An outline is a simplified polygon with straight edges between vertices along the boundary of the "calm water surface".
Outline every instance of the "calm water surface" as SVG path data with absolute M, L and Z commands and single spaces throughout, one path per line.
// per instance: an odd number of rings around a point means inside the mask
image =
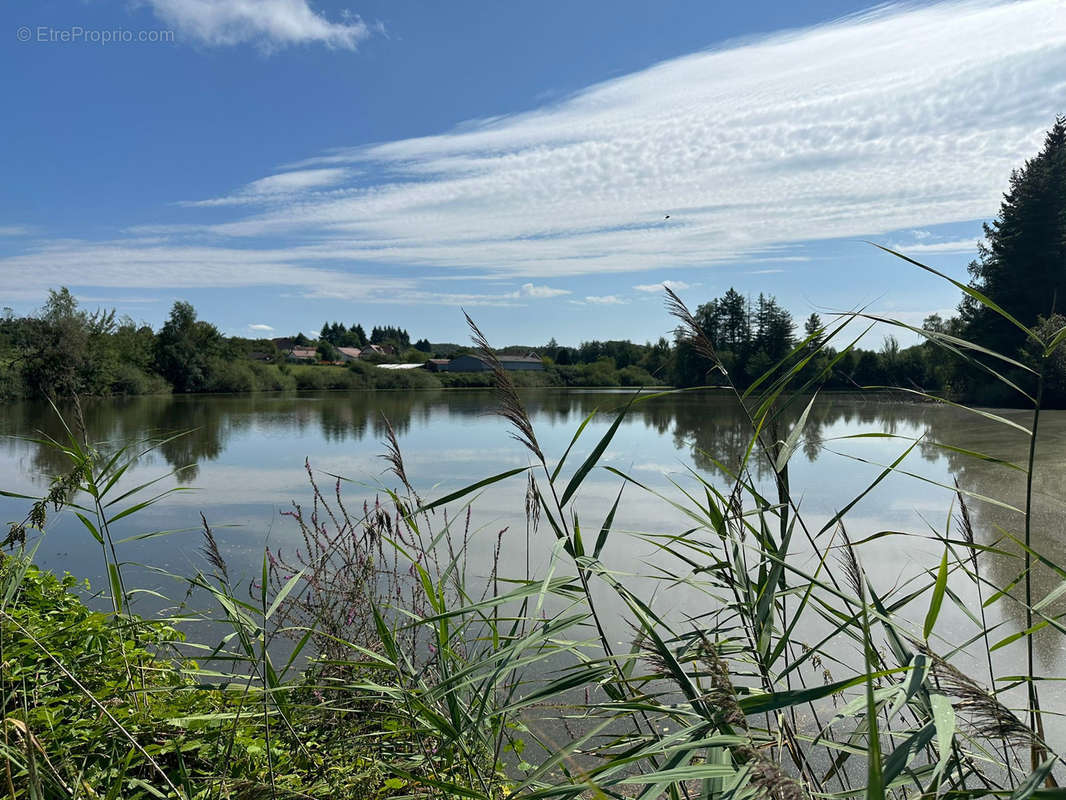
M 123 545 L 119 557 L 185 576 L 201 569 L 199 515 L 202 510 L 214 529 L 233 573 L 249 578 L 260 568 L 263 546 L 295 548 L 299 532 L 282 512 L 310 499 L 305 459 L 326 484 L 328 472 L 352 479 L 343 490 L 350 508 L 395 485 L 382 458 L 386 416 L 398 434 L 410 480 L 425 498 L 440 496 L 491 474 L 529 463 L 529 454 L 509 436 L 509 425 L 493 414 L 493 394 L 484 390 L 410 393 L 321 393 L 235 396 L 155 397 L 91 402 L 84 411 L 91 439 L 115 443 L 192 429 L 141 460 L 126 478 L 129 486 L 192 464 L 160 485 L 189 488 L 118 524 L 118 538 L 149 530 L 175 530 L 171 535 Z M 887 537 L 862 545 L 860 555 L 875 584 L 885 592 L 938 563 L 943 547 L 928 537 L 947 528 L 953 497 L 948 488 L 956 478 L 964 490 L 1018 505 L 1024 501 L 1024 474 L 940 447 L 936 443 L 982 452 L 1024 465 L 1027 445 L 1023 434 L 956 409 L 852 395 L 834 395 L 818 399 L 792 465 L 791 484 L 808 524 L 814 531 L 865 488 L 916 439 L 922 440 L 898 467 L 912 475 L 891 474 L 852 508 L 845 519 L 853 541 L 884 531 L 911 531 L 912 537 Z M 601 461 L 675 500 L 696 486 L 693 471 L 725 487 L 713 463 L 736 464 L 749 438 L 742 417 L 727 397 L 683 392 L 645 402 L 630 413 Z M 676 618 L 705 612 L 706 598 L 660 585 L 649 565 L 657 563 L 676 570 L 640 533 L 680 533 L 693 523 L 665 502 L 631 486 L 624 492 L 604 561 Z M 523 394 L 542 448 L 549 458 L 561 456 L 582 418 L 600 409 L 570 458 L 576 467 L 608 428 L 626 393 L 536 390 Z M 60 432 L 52 411 L 39 405 L 17 403 L 0 410 L 0 488 L 33 495 L 46 492 L 49 477 L 66 466 L 52 451 L 17 437 Z M 1059 563 L 1066 563 L 1064 484 L 1066 468 L 1066 412 L 1049 412 L 1041 419 L 1036 481 L 1035 548 Z M 487 489 L 473 505 L 472 529 L 486 544 L 475 548 L 470 570 L 489 570 L 485 555 L 503 530 L 503 574 L 520 575 L 525 565 L 524 479 L 519 477 Z M 101 552 L 73 517 L 63 515 L 54 520 L 38 553 L 38 562 L 57 570 L 68 570 L 101 586 Z M 584 527 L 598 527 L 618 492 L 622 480 L 602 468 L 593 472 L 579 492 L 577 505 Z M 959 607 L 979 608 L 970 583 L 958 576 L 958 604 L 946 604 L 937 631 L 942 651 L 971 637 L 974 628 Z M 1022 535 L 1022 516 L 974 498 L 971 504 L 980 541 L 991 542 L 1003 530 Z M 1066 674 L 1062 636 L 1038 637 L 1039 669 L 1051 677 Z M 1000 587 L 1016 579 L 1021 567 L 1017 558 L 987 556 L 981 566 Z M 180 584 L 155 572 L 140 571 L 132 583 L 180 597 Z M 553 539 L 543 529 L 531 555 L 535 573 L 543 574 Z M 11 520 L 25 516 L 26 502 L 0 498 L 0 518 Z M 1024 618 L 1016 606 L 1001 602 L 989 611 L 1016 626 Z M 995 653 L 1001 671 L 1017 664 L 1021 648 L 1013 645 Z M 1047 569 L 1036 577 L 1038 594 L 1054 589 L 1057 579 Z M 1066 709 L 1066 702 L 1050 690 L 1044 707 Z M 919 600 L 910 616 L 920 621 L 927 605 Z M 865 433 L 888 433 L 894 437 L 845 438 Z M 1027 414 L 1002 412 L 1028 426 Z M 619 623 L 617 639 L 631 635 Z

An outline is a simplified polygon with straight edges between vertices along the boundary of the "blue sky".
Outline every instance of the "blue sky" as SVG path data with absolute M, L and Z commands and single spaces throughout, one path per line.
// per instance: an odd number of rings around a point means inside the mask
M 1011 170 L 1038 150 L 1044 132 L 1066 107 L 1066 15 L 1055 0 L 868 7 L 846 2 L 647 3 L 317 2 L 302 0 L 18 0 L 0 10 L 0 85 L 6 113 L 0 136 L 5 191 L 0 194 L 0 304 L 26 312 L 40 305 L 50 287 L 69 286 L 89 308 L 102 304 L 158 326 L 175 299 L 187 299 L 228 334 L 315 332 L 324 320 L 401 325 L 434 341 L 465 340 L 462 305 L 498 344 L 609 338 L 653 339 L 673 328 L 662 306 L 661 284 L 667 280 L 693 306 L 728 289 L 774 293 L 797 317 L 865 306 L 913 322 L 956 305 L 957 292 L 862 242 L 887 243 L 962 279 L 985 221 L 994 215 Z

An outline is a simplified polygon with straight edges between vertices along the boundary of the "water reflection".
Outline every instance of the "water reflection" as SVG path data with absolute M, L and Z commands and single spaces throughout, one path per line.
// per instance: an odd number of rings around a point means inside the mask
M 212 520 L 242 525 L 228 540 L 232 551 L 254 560 L 266 534 L 281 535 L 274 526 L 277 508 L 306 493 L 300 468 L 305 458 L 326 470 L 362 480 L 381 475 L 380 446 L 388 422 L 394 427 L 419 486 L 458 486 L 528 461 L 528 455 L 507 437 L 506 424 L 494 417 L 491 391 L 438 391 L 133 398 L 84 403 L 84 419 L 89 438 L 106 451 L 124 443 L 188 430 L 143 458 L 138 478 L 178 469 L 177 481 L 202 487 L 199 495 L 158 508 L 144 523 L 159 528 L 191 525 L 202 508 Z M 957 479 L 965 491 L 1019 505 L 1024 501 L 1024 473 L 940 447 L 937 443 L 979 452 L 1024 465 L 1027 439 L 1021 432 L 952 408 L 847 394 L 822 396 L 811 409 L 802 442 L 793 462 L 793 484 L 815 522 L 824 521 L 859 492 L 914 439 L 921 441 L 903 467 L 941 485 Z M 682 393 L 636 404 L 604 459 L 620 468 L 637 472 L 646 484 L 662 488 L 689 467 L 715 476 L 715 462 L 734 467 L 748 448 L 749 423 L 731 398 L 716 394 Z M 888 530 L 943 531 L 951 493 L 915 479 L 894 477 L 855 509 L 857 536 Z M 1034 547 L 1057 563 L 1066 563 L 1066 539 L 1059 531 L 1066 512 L 1060 484 L 1066 471 L 1066 413 L 1053 411 L 1042 418 L 1035 488 Z M 523 395 L 546 452 L 559 455 L 582 420 L 597 409 L 602 412 L 585 433 L 585 453 L 611 422 L 611 414 L 629 398 L 624 392 L 529 391 Z M 67 467 L 60 453 L 25 440 L 5 438 L 0 448 L 0 487 L 39 494 L 49 478 Z M 58 438 L 63 428 L 49 407 L 24 403 L 4 407 L 0 433 L 30 437 L 37 430 Z M 995 542 L 1006 531 L 1021 537 L 1024 518 L 1008 509 L 973 499 L 971 505 L 980 542 Z M 521 513 L 520 488 L 501 488 L 478 501 L 488 519 L 510 521 Z M 909 558 L 925 563 L 928 552 L 893 544 L 875 552 L 886 581 L 893 580 Z M 195 548 L 185 540 L 159 542 L 142 551 L 142 560 L 187 565 Z M 617 490 L 617 477 L 597 472 L 581 492 L 595 515 L 608 506 Z M 649 504 L 630 501 L 626 517 L 632 530 L 668 527 L 674 522 Z M 1014 582 L 1022 567 L 1018 557 L 982 557 L 988 580 L 1000 586 Z M 51 556 L 55 566 L 85 572 L 78 547 L 61 529 L 55 532 L 63 542 Z M 1054 636 L 1037 639 L 1047 669 L 1061 659 Z M 1061 580 L 1051 569 L 1041 569 L 1035 576 L 1036 591 L 1043 596 Z M 794 427 L 807 403 L 801 399 L 782 413 L 781 431 Z M 995 610 L 1017 626 L 1024 618 L 1018 605 L 1000 602 Z M 16 518 L 23 509 L 14 500 L 1 500 L 6 519 Z M 757 480 L 768 479 L 767 465 L 755 460 L 750 466 Z M 900 439 L 846 439 L 867 432 L 892 434 Z M 643 558 L 643 551 L 619 548 L 617 560 Z M 864 463 L 841 458 L 838 453 L 861 457 Z M 1010 411 L 1012 418 L 1027 425 L 1024 417 Z

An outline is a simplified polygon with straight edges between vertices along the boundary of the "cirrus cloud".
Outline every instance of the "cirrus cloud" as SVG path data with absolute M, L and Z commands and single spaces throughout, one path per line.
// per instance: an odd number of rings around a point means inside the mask
M 690 269 L 794 260 L 790 246 L 825 239 L 870 238 L 993 215 L 1010 170 L 1035 151 L 1066 94 L 1066 16 L 1056 0 L 970 1 L 887 7 L 827 24 L 758 38 L 680 57 L 600 84 L 522 114 L 471 122 L 446 133 L 334 150 L 276 169 L 223 197 L 197 201 L 201 206 L 238 206 L 194 225 L 181 218 L 156 225 L 164 241 L 125 240 L 78 247 L 77 259 L 31 247 L 0 262 L 0 270 L 20 270 L 20 291 L 39 291 L 89 275 L 108 275 L 116 286 L 291 284 L 304 296 L 409 298 L 411 302 L 442 302 L 442 297 L 505 305 L 551 295 L 537 293 L 564 277 Z M 224 40 L 247 26 L 259 36 L 343 44 L 362 24 L 328 22 L 300 0 L 151 0 L 152 6 Z M 522 290 L 444 294 L 428 289 L 428 281 L 454 275 L 510 280 Z

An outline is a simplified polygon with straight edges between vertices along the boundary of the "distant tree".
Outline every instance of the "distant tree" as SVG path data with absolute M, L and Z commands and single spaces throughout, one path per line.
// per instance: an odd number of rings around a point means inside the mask
M 296 336 L 292 339 L 295 346 L 307 346 L 312 342 L 309 338 L 301 332 L 298 332 Z
M 721 328 L 719 332 L 720 342 L 714 342 L 722 349 L 728 350 L 737 355 L 741 355 L 751 341 L 751 330 L 746 299 L 731 287 L 717 304 Z
M 795 344 L 793 334 L 795 326 L 788 311 L 779 306 L 774 298 L 760 293 L 757 301 L 754 325 L 754 349 L 765 354 L 768 358 L 771 365 L 785 357 Z M 752 376 L 760 374 L 765 370 L 751 369 Z
M 414 347 L 416 349 L 423 352 L 428 353 L 432 352 L 432 346 L 428 339 L 423 338 L 415 342 Z
M 937 333 L 943 333 L 946 329 L 946 325 L 941 315 L 937 313 L 934 313 L 924 318 L 922 324 L 922 328 L 925 330 Z
M 355 341 L 354 347 L 364 347 L 369 343 L 365 332 L 361 324 L 354 324 L 350 329 Z
M 331 362 L 340 360 L 340 354 L 335 346 L 328 341 L 323 340 L 318 343 L 317 349 L 317 353 L 320 360 Z
M 370 344 L 389 345 L 399 351 L 404 350 L 410 347 L 410 340 L 407 331 L 391 326 L 387 326 L 381 327 L 375 326 L 372 330 L 370 337 Z
M 191 304 L 178 300 L 172 307 L 169 318 L 160 330 L 155 343 L 155 369 L 179 392 L 192 392 L 203 391 L 208 387 L 210 376 L 210 362 L 222 352 L 222 336 L 214 325 L 197 319 L 196 311 Z
M 805 338 L 810 340 L 809 344 L 812 349 L 816 349 L 821 345 L 823 333 L 822 328 L 822 322 L 818 314 L 812 313 L 807 319 L 804 324 L 804 330 Z
M 37 318 L 28 326 L 22 363 L 23 382 L 32 394 L 56 398 L 86 393 L 102 393 L 107 391 L 107 368 L 110 362 L 106 339 L 114 328 L 114 311 L 89 313 L 79 309 L 76 298 L 65 287 L 57 291 L 50 291 L 48 299 Z

